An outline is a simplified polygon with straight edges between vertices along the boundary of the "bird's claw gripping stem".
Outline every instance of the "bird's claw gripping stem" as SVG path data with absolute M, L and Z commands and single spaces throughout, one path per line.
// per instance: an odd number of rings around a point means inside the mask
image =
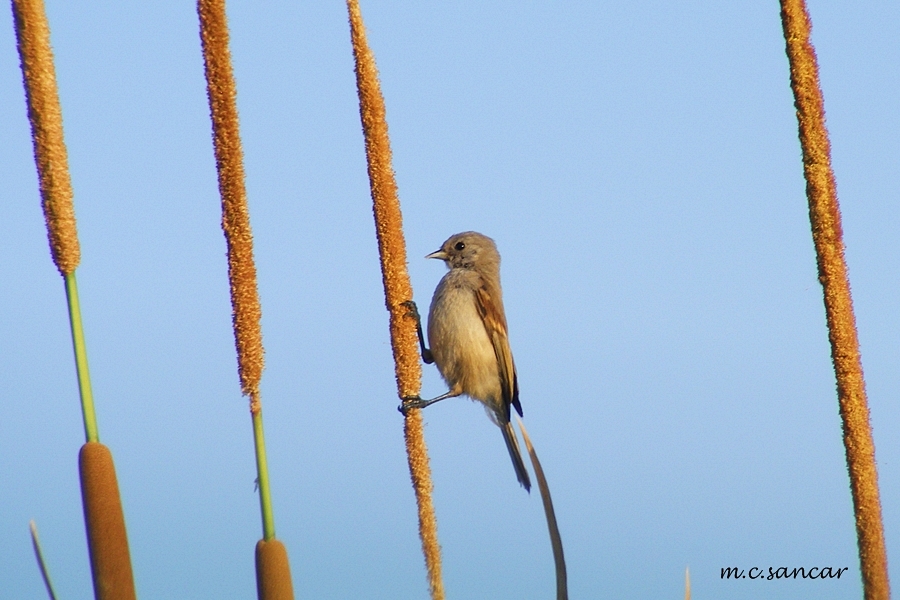
M 411 410 L 415 408 L 422 408 L 423 400 L 420 396 L 407 396 L 402 398 L 402 402 L 398 407 L 398 411 L 405 415 Z
M 405 316 L 407 316 L 415 318 L 417 322 L 420 322 L 420 315 L 417 308 L 417 305 L 414 300 L 408 300 L 401 303 L 401 305 L 407 308 L 407 312 Z

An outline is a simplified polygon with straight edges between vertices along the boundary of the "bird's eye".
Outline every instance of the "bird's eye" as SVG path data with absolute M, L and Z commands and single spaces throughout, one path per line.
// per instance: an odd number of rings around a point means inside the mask
M 465 243 L 461 242 L 459 242 L 455 245 L 455 249 L 458 251 L 462 251 L 465 247 Z

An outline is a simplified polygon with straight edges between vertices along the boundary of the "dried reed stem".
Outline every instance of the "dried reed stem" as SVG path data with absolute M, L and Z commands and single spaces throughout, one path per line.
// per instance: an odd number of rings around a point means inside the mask
M 825 124 L 824 103 L 820 87 L 816 56 L 809 38 L 811 26 L 804 0 L 781 0 L 781 14 L 798 121 L 812 232 L 817 255 L 819 278 L 822 284 L 843 429 L 843 435 L 854 507 L 864 593 L 867 600 L 888 600 L 890 593 L 874 449 L 854 315 L 842 240 L 841 221 L 834 176 L 830 159 L 830 144 Z
M 50 577 L 49 568 L 45 559 L 39 539 L 35 520 L 30 520 L 29 525 L 33 548 L 46 589 L 50 600 L 57 600 L 57 598 Z
M 405 242 L 402 229 L 402 218 L 392 164 L 384 101 L 380 88 L 374 57 L 367 43 L 362 16 L 357 0 L 347 0 L 362 125 L 364 135 L 376 231 L 383 278 L 399 397 L 414 396 L 420 392 L 421 376 L 415 322 L 407 316 L 407 309 L 402 303 L 413 298 L 407 267 Z M 428 574 L 431 595 L 434 600 L 444 599 L 436 518 L 431 495 L 432 482 L 420 410 L 411 410 L 405 416 L 404 431 L 410 473 L 418 507 L 419 531 Z

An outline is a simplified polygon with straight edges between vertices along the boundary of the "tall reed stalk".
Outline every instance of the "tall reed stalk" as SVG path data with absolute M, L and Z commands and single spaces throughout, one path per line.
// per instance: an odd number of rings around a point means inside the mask
M 842 239 L 841 218 L 830 154 L 830 142 L 825 123 L 824 102 L 820 86 L 816 55 L 810 40 L 811 23 L 804 0 L 781 0 L 781 14 L 797 115 L 813 240 L 816 250 L 819 279 L 822 285 L 843 430 L 843 436 L 855 516 L 861 572 L 866 600 L 888 600 L 890 595 L 875 455 L 856 327 Z
M 75 274 L 80 255 L 69 171 L 48 21 L 42 0 L 12 0 L 13 12 L 40 189 L 52 258 L 64 280 L 86 440 L 79 453 L 79 466 L 83 506 L 95 596 L 99 600 L 129 600 L 136 597 L 125 523 L 113 460 L 110 450 L 100 442 L 88 367 L 88 360 Z
M 222 207 L 222 226 L 226 240 L 229 284 L 233 313 L 233 325 L 242 393 L 249 397 L 253 431 L 263 535 L 256 545 L 257 596 L 262 600 L 289 600 L 293 598 L 293 588 L 286 548 L 275 536 L 274 518 L 265 448 L 259 385 L 263 368 L 264 355 L 260 323 L 261 314 L 245 185 L 243 159 L 236 102 L 236 91 L 229 47 L 229 35 L 224 0 L 199 0 L 197 6 L 213 133 L 214 149 Z
M 408 315 L 408 308 L 403 304 L 414 298 L 407 269 L 406 250 L 402 227 L 402 218 L 393 169 L 385 106 L 380 87 L 374 56 L 368 45 L 362 16 L 357 0 L 347 0 L 362 127 L 364 136 L 377 239 L 383 279 L 398 393 L 401 398 L 418 395 L 421 387 L 421 368 L 415 322 Z M 410 474 L 418 508 L 419 530 L 432 600 L 443 600 L 444 594 L 436 520 L 432 498 L 432 481 L 420 410 L 410 410 L 404 418 L 404 433 Z

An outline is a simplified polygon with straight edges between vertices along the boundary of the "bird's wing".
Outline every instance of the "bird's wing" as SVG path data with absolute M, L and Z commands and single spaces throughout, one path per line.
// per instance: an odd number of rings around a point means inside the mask
M 476 305 L 494 349 L 498 364 L 498 370 L 501 382 L 502 399 L 506 423 L 510 418 L 510 405 L 514 406 L 517 412 L 521 417 L 522 411 L 518 396 L 517 376 L 507 334 L 507 326 L 499 294 L 492 293 L 483 280 L 481 285 L 477 287 L 475 293 Z

